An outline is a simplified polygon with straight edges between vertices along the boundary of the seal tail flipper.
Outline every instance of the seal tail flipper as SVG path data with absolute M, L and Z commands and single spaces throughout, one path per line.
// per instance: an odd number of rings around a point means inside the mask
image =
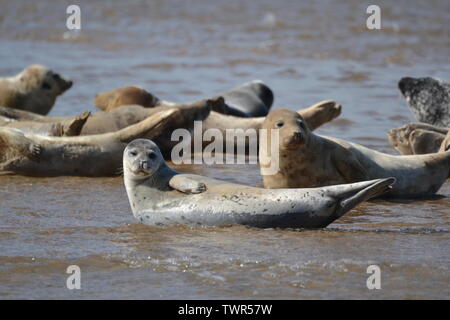
M 336 219 L 340 217 L 344 214 L 352 209 L 360 203 L 368 200 L 372 198 L 377 197 L 389 191 L 396 180 L 395 178 L 386 178 L 380 179 L 367 181 L 356 183 L 349 185 L 344 185 L 351 190 L 347 192 L 342 193 L 342 188 L 340 194 L 338 190 L 336 190 L 337 194 L 335 196 L 341 199 L 336 209 L 335 214 L 333 218 Z
M 77 116 L 75 119 L 66 121 L 62 123 L 63 129 L 63 136 L 79 136 L 81 132 L 83 127 L 90 116 L 91 112 L 87 111 Z
M 336 118 L 340 115 L 342 110 L 342 105 L 338 104 L 333 100 L 325 100 L 317 103 L 305 109 L 301 109 L 297 111 L 305 120 L 310 130 L 314 130 L 322 125 L 327 122 L 329 122 Z

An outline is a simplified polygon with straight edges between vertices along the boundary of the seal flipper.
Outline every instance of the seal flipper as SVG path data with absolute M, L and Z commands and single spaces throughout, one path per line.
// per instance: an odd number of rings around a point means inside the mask
M 354 184 L 333 186 L 327 187 L 331 189 L 328 194 L 340 200 L 335 210 L 334 214 L 330 217 L 331 221 L 328 224 L 337 219 L 355 207 L 360 203 L 379 196 L 389 191 L 394 183 L 396 182 L 396 178 L 388 178 L 359 182 Z M 348 192 L 344 192 L 347 187 Z
M 62 135 L 65 136 L 79 136 L 83 127 L 85 124 L 88 118 L 89 118 L 91 114 L 90 110 L 85 112 L 79 115 L 74 119 L 63 122 L 62 125 L 63 130 Z
M 169 185 L 174 189 L 187 194 L 196 194 L 200 193 L 205 192 L 207 188 L 205 184 L 205 183 L 197 181 L 188 177 L 188 176 L 180 174 L 173 176 L 169 181 Z
M 365 169 L 358 160 L 352 153 L 345 149 L 338 150 L 344 153 L 339 155 L 338 159 L 336 159 L 334 152 L 331 160 L 337 170 L 347 183 L 366 181 L 370 179 Z M 340 161 L 339 159 L 345 159 L 345 161 Z

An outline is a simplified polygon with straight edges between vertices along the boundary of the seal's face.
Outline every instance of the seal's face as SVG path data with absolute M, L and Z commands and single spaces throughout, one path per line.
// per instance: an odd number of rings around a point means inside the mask
M 39 92 L 44 95 L 55 97 L 62 94 L 72 86 L 72 81 L 62 77 L 58 74 L 47 68 L 41 65 L 31 65 L 22 71 L 19 77 L 21 83 L 30 91 L 35 90 Z
M 275 129 L 279 129 L 279 144 L 280 150 L 292 150 L 304 146 L 307 141 L 309 133 L 309 130 L 306 123 L 299 113 L 286 109 L 280 109 L 271 112 L 266 118 L 262 127 L 269 130 Z
M 163 158 L 157 145 L 150 140 L 144 139 L 137 139 L 129 143 L 124 152 L 123 161 L 124 171 L 133 178 L 144 179 L 153 175 L 160 167 Z

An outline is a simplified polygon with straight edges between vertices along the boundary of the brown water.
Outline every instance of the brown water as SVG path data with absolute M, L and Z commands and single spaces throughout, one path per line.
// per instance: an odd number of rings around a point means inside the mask
M 298 109 L 323 99 L 334 99 L 344 105 L 344 111 L 340 119 L 319 129 L 319 133 L 343 138 L 395 155 L 386 138 L 386 130 L 414 120 L 395 86 L 402 76 L 432 76 L 450 80 L 450 1 L 377 1 L 382 11 L 382 30 L 370 31 L 365 28 L 367 1 L 209 1 L 81 1 L 82 29 L 78 35 L 67 33 L 65 8 L 72 1 L 0 1 L 0 75 L 12 75 L 30 63 L 44 64 L 75 80 L 74 87 L 58 99 L 51 115 L 68 115 L 94 109 L 93 98 L 96 93 L 125 85 L 140 85 L 163 99 L 184 102 L 206 97 L 252 79 L 263 79 L 275 91 L 275 107 Z M 294 298 L 357 298 L 381 299 L 406 298 L 450 298 L 450 183 L 446 183 L 438 193 L 443 196 L 421 201 L 372 202 L 363 204 L 323 230 L 263 230 L 238 226 L 201 228 L 179 227 L 154 228 L 138 224 L 132 216 L 121 178 L 35 178 L 4 176 L 0 178 L 0 298 Z M 185 166 L 178 169 L 251 185 L 262 185 L 257 166 Z M 73 264 L 81 267 L 81 290 L 66 290 L 66 267 Z M 381 290 L 368 290 L 366 269 L 371 263 L 381 267 Z

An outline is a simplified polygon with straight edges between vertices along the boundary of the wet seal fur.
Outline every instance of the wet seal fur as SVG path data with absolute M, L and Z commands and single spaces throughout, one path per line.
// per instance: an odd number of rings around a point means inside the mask
M 439 152 L 441 146 L 450 128 L 443 128 L 424 123 L 410 123 L 401 127 L 388 130 L 388 139 L 395 149 L 404 155 L 423 154 Z
M 399 80 L 398 87 L 408 103 L 410 109 L 418 121 L 442 127 L 450 127 L 450 83 L 428 77 L 422 78 L 416 78 L 406 77 Z
M 396 178 L 396 183 L 384 197 L 400 197 L 408 198 L 429 196 L 435 194 L 448 178 L 450 171 L 450 151 L 424 155 L 398 156 L 391 155 L 372 150 L 363 146 L 340 139 L 316 135 L 310 131 L 303 119 L 299 114 L 285 108 L 271 112 L 267 117 L 262 127 L 269 130 L 279 129 L 279 159 L 273 159 L 278 162 L 279 172 L 274 175 L 265 175 L 266 169 L 265 165 L 260 165 L 261 172 L 265 187 L 270 188 L 285 188 L 314 187 L 392 177 Z M 267 152 L 271 147 L 271 142 L 268 138 L 268 145 L 259 147 L 261 152 Z
M 156 114 L 136 124 L 113 133 L 73 137 L 51 137 L 39 135 L 25 134 L 21 130 L 4 127 L 0 127 L 0 174 L 12 173 L 33 176 L 57 176 L 61 175 L 80 176 L 112 176 L 121 174 L 123 152 L 129 142 L 138 138 L 153 138 L 157 139 L 164 135 L 180 115 L 180 110 L 167 110 Z M 188 127 L 192 124 L 186 123 Z
M 301 228 L 324 228 L 360 203 L 386 191 L 395 180 L 391 178 L 313 189 L 292 189 L 270 190 L 231 183 L 198 175 L 178 173 L 167 166 L 156 144 L 150 140 L 138 139 L 130 143 L 125 150 L 123 156 L 124 182 L 133 214 L 140 222 L 150 225 L 168 225 L 177 224 L 200 225 L 221 225 L 238 224 L 266 228 L 282 227 Z
M 72 86 L 72 81 L 64 78 L 50 69 L 44 66 L 35 64 L 27 67 L 21 72 L 15 76 L 0 79 L 0 106 L 2 106 L 29 111 L 44 115 L 48 114 L 52 108 L 58 96 L 62 94 Z

